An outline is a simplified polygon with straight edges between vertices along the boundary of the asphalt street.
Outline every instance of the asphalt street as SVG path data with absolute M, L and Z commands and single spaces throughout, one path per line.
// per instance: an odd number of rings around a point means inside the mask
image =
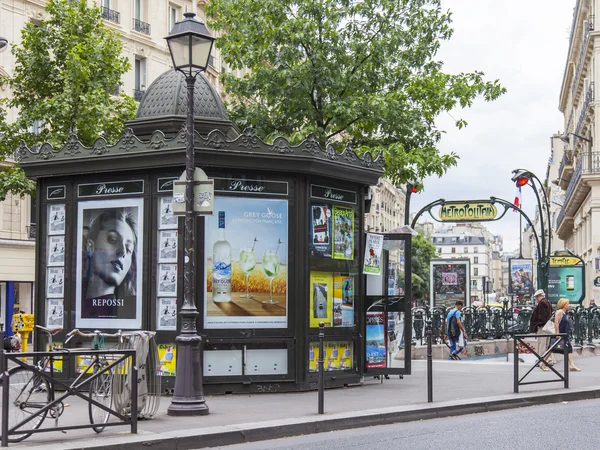
M 439 419 L 334 432 L 213 448 L 224 450 L 300 450 L 304 449 L 317 450 L 383 450 L 403 449 L 420 450 L 458 449 L 463 450 L 502 450 L 506 449 L 533 450 L 566 449 L 595 450 L 599 448 L 600 432 L 598 411 L 600 407 L 600 400 L 582 401 L 531 407 L 488 413 L 468 415 L 452 418 Z

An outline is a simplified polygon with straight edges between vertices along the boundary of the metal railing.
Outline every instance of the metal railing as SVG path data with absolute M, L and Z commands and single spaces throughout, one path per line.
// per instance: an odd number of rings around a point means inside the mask
M 517 305 L 505 308 L 496 306 L 490 307 L 463 307 L 462 312 L 462 322 L 470 341 L 490 339 L 505 339 L 515 335 L 529 333 L 531 316 L 534 308 L 529 305 Z M 576 345 L 581 346 L 586 342 L 591 343 L 593 339 L 600 339 L 600 308 L 593 306 L 585 309 L 582 305 L 570 308 L 567 315 L 571 325 L 571 338 Z M 447 315 L 450 308 L 422 306 L 424 307 L 414 307 L 411 312 L 413 325 L 413 340 L 420 345 L 425 345 L 425 326 L 427 321 L 431 321 L 433 338 L 440 343 L 442 339 L 441 331 Z
M 138 373 L 135 350 L 96 350 L 83 349 L 79 350 L 44 352 L 10 353 L 3 351 L 0 357 L 0 366 L 2 391 L 1 434 L 1 447 L 7 447 L 10 436 L 53 431 L 62 431 L 91 428 L 98 429 L 98 423 L 94 424 L 59 426 L 58 419 L 64 410 L 64 400 L 72 396 L 82 399 L 87 403 L 107 412 L 110 416 L 118 418 L 119 422 L 102 423 L 102 427 L 129 425 L 132 434 L 137 434 L 137 423 L 138 417 L 136 413 L 127 416 L 100 403 L 92 398 L 88 392 L 93 381 L 109 370 L 120 370 L 124 367 L 132 371 L 133 380 L 138 380 Z M 24 368 L 49 386 L 50 392 L 47 403 L 38 405 L 35 412 L 20 422 L 9 424 L 10 401 L 10 378 L 9 361 L 15 366 Z M 81 379 L 77 379 L 74 383 L 70 384 L 65 380 L 54 378 L 54 360 L 63 360 L 71 356 L 108 355 L 112 360 L 102 371 Z M 55 426 L 51 428 L 20 429 L 37 418 L 43 420 L 48 413 L 53 414 L 59 414 L 55 417 Z M 50 358 L 49 368 L 48 372 L 26 362 L 27 358 L 38 360 L 42 358 Z M 138 383 L 134 382 L 131 386 L 131 411 L 138 411 Z
M 595 86 L 594 82 L 591 82 L 588 87 L 587 91 L 586 91 L 584 100 L 581 111 L 579 116 L 577 125 L 575 133 L 580 135 L 582 130 L 585 119 L 588 113 L 588 108 L 592 101 L 594 101 L 594 86 Z
M 30 224 L 30 225 L 26 227 L 28 239 L 35 240 L 36 238 L 36 233 L 37 227 L 36 229 L 36 224 Z
M 566 150 L 563 155 L 563 156 L 559 165 L 558 174 L 559 178 L 562 178 L 562 173 L 565 166 L 574 164 L 573 163 L 573 151 L 571 150 Z
M 560 381 L 564 382 L 564 388 L 569 389 L 569 375 L 568 358 L 565 353 L 563 360 L 564 368 L 563 374 L 559 373 L 554 367 L 546 362 L 546 357 L 557 350 L 561 343 L 564 352 L 568 352 L 567 346 L 564 344 L 568 339 L 567 334 L 546 335 L 534 334 L 519 334 L 513 336 L 514 364 L 514 393 L 519 393 L 519 386 L 556 382 Z M 519 349 L 521 346 L 526 349 L 527 353 L 531 353 L 537 357 L 535 364 L 527 371 L 523 377 L 519 378 Z M 523 380 L 538 366 L 542 367 L 546 366 L 559 377 L 557 378 L 540 380 L 524 382 Z M 541 355 L 537 353 L 529 343 L 524 341 L 524 339 L 531 339 L 548 338 L 551 337 L 557 337 L 556 341 L 549 346 Z
M 102 18 L 108 21 L 119 24 L 120 22 L 120 13 L 117 11 L 105 7 L 101 7 L 101 12 Z
M 150 35 L 150 24 L 149 24 L 138 19 L 134 18 L 133 21 L 133 30 L 147 35 Z
M 575 92 L 578 85 L 579 76 L 582 70 L 584 57 L 586 52 L 589 40 L 590 33 L 593 29 L 593 23 L 590 27 L 590 21 L 588 20 L 585 25 L 583 29 L 583 35 L 582 40 L 581 47 L 576 68 L 574 78 L 573 77 L 572 95 L 573 99 L 575 96 Z

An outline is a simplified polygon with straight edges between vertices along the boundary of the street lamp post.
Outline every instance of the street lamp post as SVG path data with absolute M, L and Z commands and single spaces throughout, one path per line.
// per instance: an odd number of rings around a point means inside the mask
M 181 331 L 176 339 L 178 347 L 174 395 L 167 411 L 167 415 L 178 416 L 205 415 L 210 412 L 203 395 L 201 357 L 201 338 L 197 333 L 196 323 L 198 312 L 195 302 L 195 246 L 194 183 L 195 160 L 194 139 L 194 86 L 197 75 L 206 69 L 214 40 L 205 25 L 194 18 L 195 14 L 187 11 L 184 20 L 176 23 L 166 39 L 173 62 L 174 69 L 182 73 L 186 78 L 188 97 L 188 108 L 186 128 L 186 169 L 184 237 L 184 297 L 180 313 L 181 319 Z

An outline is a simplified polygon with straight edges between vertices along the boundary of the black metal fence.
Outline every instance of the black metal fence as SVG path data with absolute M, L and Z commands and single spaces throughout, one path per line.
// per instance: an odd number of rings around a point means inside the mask
M 88 392 L 92 381 L 108 371 L 115 373 L 125 370 L 132 370 L 132 380 L 138 380 L 138 373 L 135 350 L 88 350 L 83 349 L 46 352 L 8 353 L 4 350 L 0 356 L 0 369 L 1 375 L 0 382 L 2 387 L 1 436 L 1 446 L 7 448 L 10 436 L 53 431 L 63 431 L 90 428 L 98 428 L 98 424 L 90 424 L 59 426 L 59 420 L 52 421 L 56 425 L 50 428 L 26 429 L 21 428 L 36 419 L 41 421 L 49 412 L 51 417 L 60 416 L 64 410 L 64 400 L 72 396 L 77 397 L 94 406 L 108 413 L 109 417 L 118 418 L 119 422 L 109 422 L 101 426 L 110 426 L 129 425 L 132 433 L 137 433 L 138 382 L 131 383 L 131 416 L 126 415 L 119 411 L 114 410 L 92 399 Z M 9 415 L 11 408 L 19 408 L 19 405 L 11 405 L 9 400 L 11 372 L 19 367 L 26 369 L 39 379 L 44 386 L 46 382 L 51 394 L 48 401 L 35 407 L 35 412 L 20 422 L 9 424 Z M 78 377 L 72 384 L 65 380 L 54 378 L 54 360 L 65 360 L 76 355 L 85 356 L 97 355 L 101 357 L 107 357 L 109 364 L 100 371 L 85 377 Z M 29 364 L 26 360 L 40 361 L 45 358 L 49 358 L 49 363 L 41 368 L 36 364 Z

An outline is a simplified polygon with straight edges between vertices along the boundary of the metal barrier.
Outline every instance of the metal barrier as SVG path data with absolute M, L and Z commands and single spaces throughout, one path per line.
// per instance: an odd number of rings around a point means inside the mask
M 514 393 L 519 393 L 519 386 L 556 382 L 563 381 L 565 388 L 569 388 L 569 378 L 568 353 L 564 353 L 564 376 L 555 370 L 553 366 L 547 363 L 545 359 L 560 342 L 568 342 L 568 335 L 565 333 L 553 335 L 543 334 L 515 334 L 513 339 L 514 351 Z M 519 343 L 529 349 L 537 358 L 536 363 L 527 372 L 523 377 L 519 378 Z M 542 380 L 523 382 L 524 379 L 535 369 L 540 365 L 540 363 L 544 364 L 558 376 L 558 379 Z M 532 348 L 530 344 L 524 341 L 524 339 L 531 338 L 539 339 L 538 338 L 543 338 L 560 337 L 556 341 L 547 348 L 541 356 Z M 563 346 L 565 352 L 568 352 L 566 345 Z
M 1 434 L 1 447 L 7 447 L 9 436 L 54 431 L 63 431 L 90 428 L 99 428 L 98 424 L 59 426 L 56 419 L 55 427 L 20 430 L 18 429 L 38 417 L 45 416 L 48 411 L 55 411 L 67 397 L 75 396 L 84 400 L 89 404 L 99 408 L 120 420 L 120 422 L 104 423 L 101 427 L 110 426 L 129 425 L 132 433 L 137 435 L 137 414 L 133 414 L 129 417 L 98 402 L 86 395 L 92 382 L 108 371 L 113 370 L 118 373 L 125 366 L 131 369 L 134 381 L 138 379 L 138 373 L 135 350 L 70 350 L 64 349 L 60 351 L 47 352 L 9 353 L 3 351 L 0 357 L 0 366 L 2 391 Z M 50 400 L 36 412 L 24 420 L 9 428 L 9 410 L 10 372 L 19 365 L 42 379 L 47 380 L 50 390 Z M 55 360 L 64 360 L 72 355 L 96 355 L 109 356 L 110 362 L 103 370 L 84 378 L 85 372 L 79 375 L 73 383 L 69 384 L 65 381 L 54 378 L 53 364 Z M 36 361 L 42 358 L 50 358 L 48 372 L 24 361 L 27 357 Z M 131 390 L 131 399 L 132 411 L 137 411 L 138 395 L 138 383 L 132 383 Z M 57 389 L 65 391 L 58 398 L 54 397 Z M 7 368 L 9 361 L 15 364 L 11 369 Z M 126 361 L 131 359 L 131 365 Z

